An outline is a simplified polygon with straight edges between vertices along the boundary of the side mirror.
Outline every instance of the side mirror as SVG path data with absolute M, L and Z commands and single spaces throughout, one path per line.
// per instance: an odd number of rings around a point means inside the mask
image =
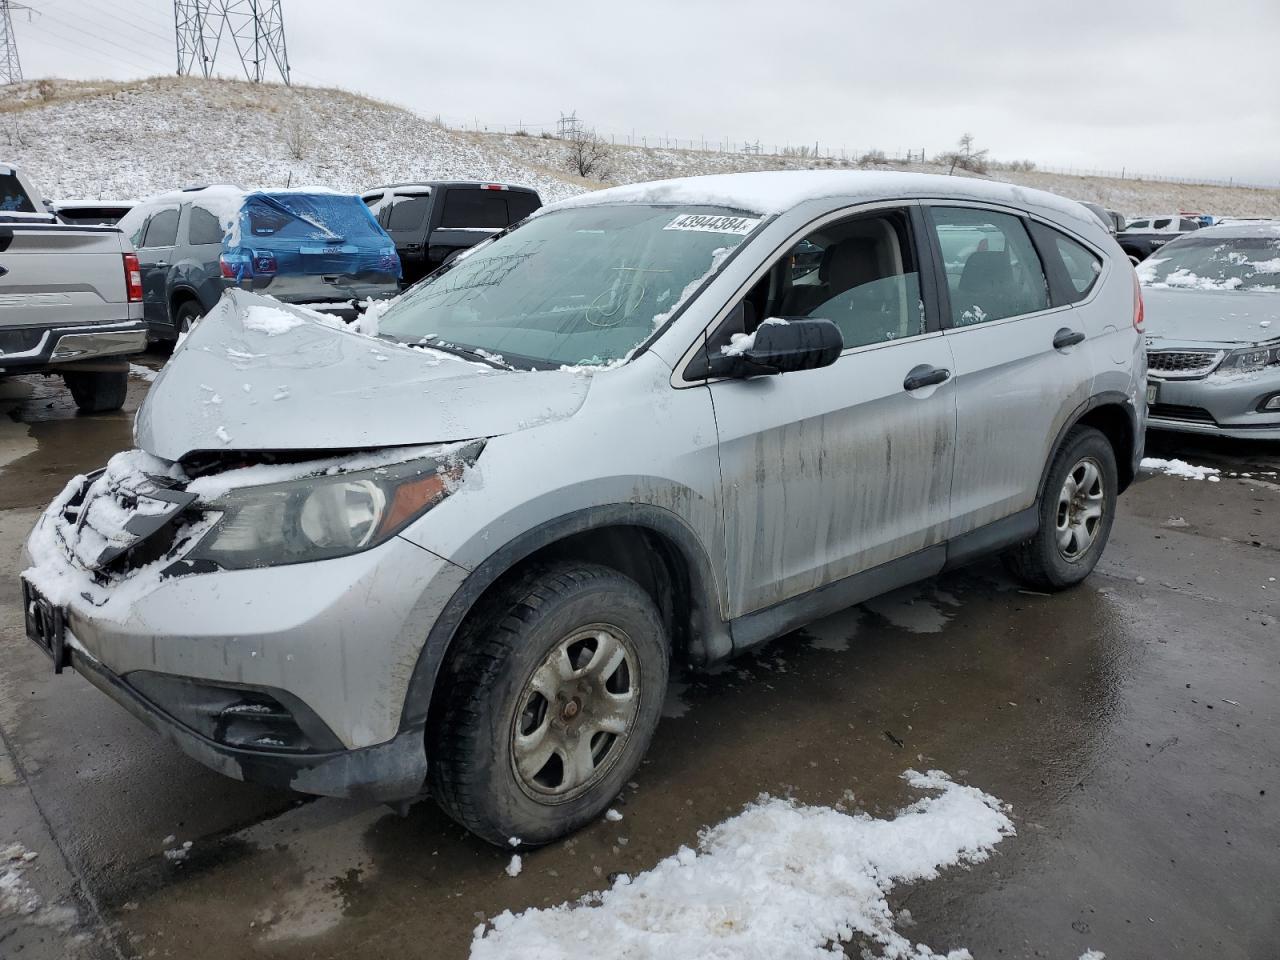
M 812 318 L 769 318 L 762 322 L 753 335 L 732 345 L 719 357 L 711 358 L 711 376 L 742 377 L 779 374 L 819 368 L 833 364 L 844 350 L 843 338 L 837 326 L 831 320 Z

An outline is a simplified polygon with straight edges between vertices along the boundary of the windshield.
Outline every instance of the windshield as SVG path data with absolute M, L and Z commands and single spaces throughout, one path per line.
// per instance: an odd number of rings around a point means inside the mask
M 445 343 L 498 355 L 511 365 L 540 368 L 606 364 L 624 360 L 656 331 L 761 221 L 724 208 L 634 204 L 570 208 L 539 216 L 420 282 L 379 318 L 379 333 L 407 343 Z
M 1138 266 L 1138 275 L 1144 285 L 1153 287 L 1219 290 L 1254 289 L 1280 290 L 1280 235 L 1272 237 L 1223 238 L 1201 237 L 1187 237 L 1163 247 L 1157 257 L 1152 257 Z

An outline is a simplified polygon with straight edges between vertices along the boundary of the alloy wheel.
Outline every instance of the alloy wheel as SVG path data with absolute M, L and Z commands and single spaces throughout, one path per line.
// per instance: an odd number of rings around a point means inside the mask
M 578 630 L 558 642 L 529 679 L 520 697 L 511 735 L 511 764 L 518 783 L 528 796 L 543 803 L 563 803 L 582 795 L 599 782 L 619 756 L 634 725 L 640 703 L 639 673 L 636 654 L 629 638 L 614 626 L 595 624 Z
M 1084 458 L 1077 462 L 1068 473 L 1059 494 L 1055 522 L 1056 543 L 1061 556 L 1069 562 L 1074 562 L 1087 553 L 1097 537 L 1104 515 L 1105 495 L 1102 468 L 1094 458 Z

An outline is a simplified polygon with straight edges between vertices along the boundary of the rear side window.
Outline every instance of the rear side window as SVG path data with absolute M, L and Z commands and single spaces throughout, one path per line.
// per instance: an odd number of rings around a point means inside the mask
M 386 229 L 393 232 L 417 231 L 422 228 L 431 203 L 430 196 L 398 196 L 391 202 L 385 223 Z
M 162 247 L 175 245 L 179 218 L 179 211 L 176 207 L 160 211 L 153 215 L 147 225 L 145 235 L 140 246 L 146 248 Z
M 1048 287 L 1043 268 L 1022 220 L 1010 214 L 964 207 L 935 207 L 930 209 L 931 220 L 943 256 L 951 305 L 952 326 L 961 327 L 1037 312 L 1049 307 Z
M 36 213 L 33 201 L 29 198 L 14 174 L 0 174 L 0 211 L 7 212 Z
M 1127 230 L 1144 230 L 1150 227 L 1150 220 L 1136 220 L 1127 224 L 1125 228 Z
M 1161 218 L 1154 221 L 1151 227 L 1156 230 L 1161 230 L 1168 229 L 1172 223 L 1172 218 Z
M 1198 229 L 1201 224 L 1197 221 L 1189 219 L 1181 219 L 1179 225 L 1179 229 L 1183 231 L 1190 231 Z
M 446 194 L 440 228 L 505 228 L 509 223 L 505 191 L 473 189 L 452 189 Z
M 224 232 L 216 216 L 209 211 L 201 207 L 192 205 L 189 214 L 188 242 L 192 245 L 222 244 Z

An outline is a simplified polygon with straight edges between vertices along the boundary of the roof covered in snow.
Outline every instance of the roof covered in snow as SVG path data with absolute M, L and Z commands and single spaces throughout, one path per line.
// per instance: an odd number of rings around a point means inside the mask
M 560 201 L 548 209 L 611 203 L 638 203 L 705 204 L 769 214 L 781 213 L 805 201 L 834 198 L 864 200 L 895 198 L 961 198 L 1045 209 L 1093 224 L 1096 218 L 1077 202 L 1046 192 L 1007 183 L 971 178 L 900 172 L 823 170 L 819 171 L 771 171 L 704 176 L 647 182 L 605 189 Z
M 1199 238 L 1202 237 L 1219 237 L 1224 239 L 1235 238 L 1251 238 L 1256 237 L 1280 239 L 1280 221 L 1274 220 L 1261 220 L 1257 221 L 1240 221 L 1205 227 L 1186 235 Z

